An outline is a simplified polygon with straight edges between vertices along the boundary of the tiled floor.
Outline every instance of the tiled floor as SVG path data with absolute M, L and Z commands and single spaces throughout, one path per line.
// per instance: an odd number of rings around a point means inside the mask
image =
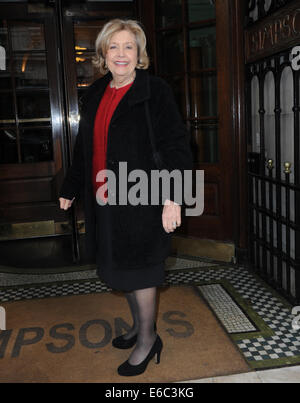
M 170 257 L 167 261 L 167 268 L 165 285 L 194 285 L 210 307 L 252 369 L 257 370 L 246 374 L 203 380 L 198 382 L 269 382 L 273 380 L 277 382 L 295 381 L 300 382 L 300 353 L 300 330 L 295 330 L 292 326 L 293 318 L 291 306 L 251 272 L 244 268 L 218 264 L 186 256 Z M 22 274 L 0 273 L 0 302 L 17 300 L 103 292 L 110 289 L 96 277 L 95 268 L 89 270 L 56 274 Z M 266 371 L 260 370 L 277 367 L 287 367 Z
M 237 304 L 224 288 L 223 288 L 221 284 L 212 284 L 210 285 L 197 286 L 198 288 L 209 305 L 228 332 L 232 334 L 236 333 L 251 332 L 257 331 L 257 329 L 251 322 L 246 315 L 240 308 Z

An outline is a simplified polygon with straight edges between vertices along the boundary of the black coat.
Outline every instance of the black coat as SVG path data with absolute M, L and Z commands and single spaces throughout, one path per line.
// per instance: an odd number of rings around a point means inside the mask
M 145 101 L 149 100 L 151 119 L 155 136 L 157 147 L 165 169 L 171 170 L 176 169 L 192 169 L 192 156 L 188 142 L 187 130 L 178 111 L 172 91 L 167 83 L 160 78 L 152 76 L 146 71 L 137 69 L 135 81 L 118 106 L 111 120 L 108 136 L 106 167 L 118 175 L 119 169 L 118 162 L 127 161 L 128 172 L 135 169 L 144 169 L 149 175 L 152 169 L 157 169 L 154 160 L 146 122 Z M 111 226 L 114 249 L 114 260 L 125 268 L 136 268 L 163 262 L 168 255 L 170 247 L 171 234 L 166 233 L 162 225 L 162 204 L 158 206 L 110 206 L 113 210 Z M 74 149 L 72 164 L 67 173 L 59 196 L 67 199 L 78 198 L 82 191 L 84 195 L 86 238 L 87 253 L 90 257 L 95 256 L 96 248 L 96 242 L 95 208 L 102 208 L 96 205 L 92 182 L 93 130 L 95 117 L 100 101 L 109 82 L 112 78 L 111 72 L 102 78 L 95 81 L 89 88 L 81 100 L 81 106 L 79 130 Z

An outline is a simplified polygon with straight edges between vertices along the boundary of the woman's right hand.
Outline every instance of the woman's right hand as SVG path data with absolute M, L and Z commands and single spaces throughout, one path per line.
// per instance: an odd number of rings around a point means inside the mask
M 74 198 L 71 200 L 63 198 L 59 198 L 60 204 L 60 208 L 64 210 L 68 210 L 71 206 L 75 198 Z

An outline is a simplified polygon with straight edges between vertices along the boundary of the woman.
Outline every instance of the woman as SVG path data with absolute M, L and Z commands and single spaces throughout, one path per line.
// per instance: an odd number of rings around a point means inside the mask
M 187 139 L 187 132 L 176 106 L 170 87 L 162 79 L 148 75 L 149 61 L 146 50 L 146 36 L 137 21 L 127 20 L 112 20 L 103 27 L 96 40 L 96 55 L 94 63 L 104 76 L 93 83 L 89 88 L 81 101 L 81 116 L 79 130 L 75 145 L 72 165 L 69 169 L 60 193 L 60 208 L 67 210 L 79 196 L 80 190 L 84 189 L 86 232 L 86 244 L 89 254 L 96 255 L 98 276 L 112 288 L 125 292 L 133 318 L 133 325 L 129 332 L 113 340 L 113 347 L 125 349 L 135 346 L 127 361 L 118 368 L 118 374 L 125 376 L 131 376 L 143 373 L 149 362 L 155 355 L 158 363 L 162 347 L 162 341 L 156 333 L 155 317 L 156 313 L 156 288 L 164 282 L 164 262 L 170 251 L 171 234 L 181 223 L 181 206 L 172 200 L 165 199 L 160 205 L 144 205 L 101 203 L 107 201 L 108 193 L 103 193 L 106 185 L 111 196 L 117 196 L 97 173 L 106 169 L 114 173 L 119 184 L 123 172 L 119 172 L 119 162 L 127 163 L 128 172 L 138 169 L 143 170 L 149 177 L 152 171 L 157 169 L 153 155 L 146 115 L 146 103 L 148 103 L 155 140 L 162 164 L 162 168 L 169 171 L 191 169 L 192 158 Z M 133 187 L 128 184 L 128 191 Z

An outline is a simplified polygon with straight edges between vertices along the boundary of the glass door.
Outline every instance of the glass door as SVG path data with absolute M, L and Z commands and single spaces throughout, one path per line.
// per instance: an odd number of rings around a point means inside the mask
M 64 156 L 63 149 L 65 126 L 63 120 L 63 105 L 61 101 L 62 80 L 59 70 L 59 50 L 58 29 L 55 8 L 45 4 L 28 4 L 23 2 L 19 4 L 0 4 L 0 44 L 4 50 L 0 76 L 0 248 L 1 264 L 22 267 L 35 267 L 45 264 L 56 264 L 56 259 L 51 252 L 55 248 L 57 257 L 60 253 L 64 264 L 72 260 L 72 235 L 69 230 L 54 246 L 52 236 L 63 234 L 62 226 L 56 224 L 62 221 L 68 221 L 69 217 L 61 219 L 62 215 L 57 206 L 57 196 L 62 177 Z M 31 242 L 38 237 L 39 242 Z
M 89 84 L 99 77 L 91 63 L 96 36 L 106 21 L 116 17 L 132 17 L 134 13 L 134 2 L 82 2 L 57 0 L 43 3 L 7 2 L 0 5 L 0 206 L 0 264 L 22 267 L 37 267 L 69 265 L 75 262 L 85 262 L 82 245 L 84 234 L 84 219 L 82 205 L 78 204 L 67 213 L 58 208 L 58 195 L 63 179 L 72 157 L 72 152 L 78 129 L 79 117 L 78 100 Z
M 173 88 L 181 111 L 191 131 L 194 147 L 195 163 L 218 163 L 218 107 L 216 53 L 216 19 L 214 2 L 207 0 L 203 1 L 195 0 L 184 1 L 180 0 L 164 0 L 158 1 L 156 10 L 158 27 L 157 32 L 158 54 L 157 68 L 158 74 L 165 78 Z
M 156 49 L 155 69 L 157 74 L 167 80 L 173 89 L 180 110 L 189 130 L 193 152 L 195 169 L 204 170 L 205 178 L 205 207 L 203 216 L 186 218 L 181 229 L 182 233 L 200 238 L 229 241 L 233 239 L 233 221 L 232 210 L 233 200 L 232 189 L 233 177 L 232 118 L 230 113 L 231 101 L 228 95 L 231 91 L 230 87 L 231 73 L 227 67 L 230 63 L 230 14 L 228 1 L 200 0 L 155 0 L 155 29 Z
M 107 2 L 103 3 L 97 2 L 93 4 L 79 4 L 76 2 L 63 2 L 60 10 L 61 16 L 61 34 L 62 52 L 64 63 L 63 69 L 66 97 L 67 135 L 67 147 L 70 161 L 77 134 L 80 119 L 79 100 L 86 90 L 89 85 L 101 76 L 92 64 L 92 58 L 95 53 L 95 41 L 98 34 L 106 22 L 114 18 L 134 18 L 134 1 L 128 2 Z M 78 260 L 85 261 L 84 233 L 85 235 L 84 220 L 83 203 L 77 203 L 72 211 L 73 232 L 74 236 L 74 252 Z

